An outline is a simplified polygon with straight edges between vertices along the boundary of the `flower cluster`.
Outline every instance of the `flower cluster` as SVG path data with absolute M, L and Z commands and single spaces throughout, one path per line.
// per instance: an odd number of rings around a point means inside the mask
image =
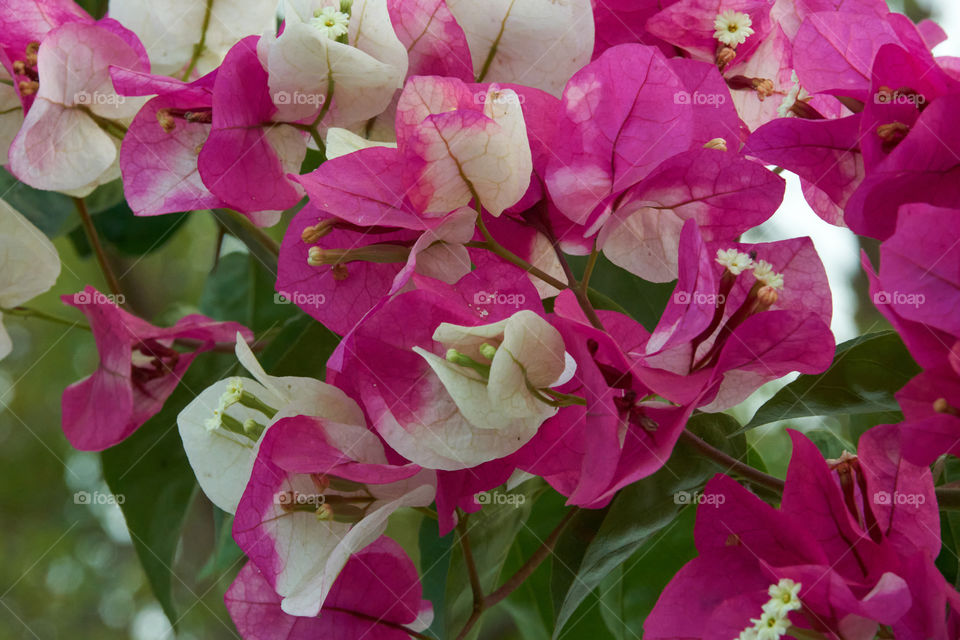
M 645 623 L 645 638 L 957 638 L 960 597 L 934 565 L 942 541 L 931 464 L 945 453 L 960 456 L 960 140 L 954 120 L 960 103 L 960 64 L 930 52 L 944 34 L 930 22 L 915 24 L 880 1 L 680 0 L 657 2 L 566 0 L 283 0 L 278 17 L 269 1 L 169 2 L 162 11 L 141 0 L 111 1 L 109 16 L 96 19 L 69 0 L 9 0 L 0 11 L 0 139 L 7 169 L 25 185 L 70 196 L 82 200 L 118 178 L 134 216 L 233 210 L 227 232 L 275 250 L 276 291 L 338 338 L 324 365 L 311 348 L 297 354 L 324 378 L 282 375 L 257 354 L 276 334 L 193 313 L 160 328 L 126 306 L 110 273 L 111 297 L 90 286 L 62 300 L 85 315 L 101 358 L 97 370 L 62 393 L 63 430 L 73 447 L 97 451 L 122 443 L 162 409 L 200 353 L 230 351 L 250 376 L 207 380 L 176 419 L 184 450 L 204 495 L 233 519 L 233 538 L 249 560 L 225 595 L 228 609 L 243 638 L 420 638 L 434 618 L 409 551 L 386 535 L 392 514 L 420 510 L 436 520 L 430 532 L 443 537 L 455 528 L 476 578 L 464 530 L 483 493 L 536 476 L 572 508 L 603 510 L 627 487 L 664 469 L 682 437 L 735 465 L 687 428 L 691 416 L 735 408 L 766 383 L 792 373 L 821 374 L 834 362 L 831 291 L 824 267 L 810 237 L 751 243 L 741 236 L 769 219 L 783 202 L 786 181 L 769 164 L 799 174 L 809 206 L 826 221 L 880 241 L 878 272 L 864 256 L 871 295 L 924 371 L 897 394 L 905 421 L 871 428 L 859 438 L 858 452 L 828 461 L 797 431 L 790 465 L 778 509 L 726 475 L 709 480 L 697 517 L 696 556 L 667 586 Z M 53 286 L 61 265 L 51 244 L 27 220 L 0 200 L 0 308 L 13 310 Z M 645 322 L 590 286 L 601 268 L 628 282 L 675 283 L 670 299 Z M 909 504 L 870 501 L 879 492 L 922 496 Z M 0 326 L 0 357 L 11 349 Z M 474 592 L 477 616 L 487 601 Z

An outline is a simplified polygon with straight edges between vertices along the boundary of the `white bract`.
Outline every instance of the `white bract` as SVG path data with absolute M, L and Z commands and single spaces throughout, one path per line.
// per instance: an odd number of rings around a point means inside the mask
M 3 200 L 0 200 L 0 308 L 12 308 L 22 304 L 51 288 L 59 275 L 61 267 L 60 259 L 54 246 L 41 231 Z M 11 339 L 2 325 L 3 316 L 0 312 L 0 360 L 8 355 L 12 348 Z
M 292 122 L 324 114 L 325 125 L 345 127 L 361 124 L 378 115 L 388 107 L 397 89 L 402 87 L 408 64 L 406 49 L 396 36 L 390 21 L 386 0 L 355 0 L 345 14 L 337 0 L 285 0 L 285 25 L 281 35 L 271 30 L 261 38 L 257 53 L 268 72 L 271 96 L 278 110 L 276 120 Z M 340 41 L 345 35 L 347 43 Z
M 178 426 L 188 458 L 202 490 L 215 505 L 229 513 L 234 513 L 249 479 L 263 433 L 282 418 L 301 415 L 320 417 L 339 424 L 356 425 L 366 424 L 362 412 L 353 400 L 337 388 L 315 379 L 302 377 L 273 377 L 265 372 L 242 337 L 238 333 L 236 352 L 239 361 L 255 379 L 233 377 L 213 384 L 197 396 L 178 416 Z M 276 412 L 272 417 L 240 401 L 240 395 L 245 392 Z M 249 427 L 244 434 L 230 429 L 227 423 Z
M 573 376 L 575 365 L 564 349 L 563 340 L 558 331 L 540 316 L 530 310 L 521 310 L 505 320 L 481 326 L 462 326 L 444 323 L 437 327 L 432 339 L 448 350 L 445 358 L 420 347 L 413 348 L 430 366 L 438 381 L 435 405 L 446 407 L 447 418 L 437 420 L 443 426 L 434 432 L 438 437 L 413 440 L 399 439 L 389 444 L 414 462 L 448 469 L 464 468 L 507 455 L 518 449 L 534 436 L 542 423 L 557 412 L 557 407 L 547 402 L 543 389 L 563 384 Z
M 160 3 L 153 0 L 109 0 L 109 16 L 137 34 L 150 57 L 153 73 L 179 75 L 186 68 L 194 54 L 195 47 L 203 40 L 203 48 L 194 68 L 195 73 L 202 75 L 218 67 L 229 49 L 246 36 L 258 34 L 273 28 L 276 18 L 276 2 L 272 0 L 166 0 Z

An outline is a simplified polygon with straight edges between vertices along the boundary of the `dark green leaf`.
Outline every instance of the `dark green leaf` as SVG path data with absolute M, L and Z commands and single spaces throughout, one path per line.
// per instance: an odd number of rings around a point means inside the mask
M 171 581 L 175 552 L 186 513 L 196 486 L 195 476 L 187 460 L 176 424 L 177 415 L 202 389 L 223 375 L 233 359 L 230 355 L 208 353 L 198 356 L 181 383 L 164 405 L 162 410 L 125 441 L 101 453 L 104 477 L 111 491 L 118 496 L 123 496 L 122 510 L 136 551 L 153 592 L 171 621 L 178 619 L 172 598 Z
M 447 579 L 451 555 L 453 548 L 455 533 L 450 533 L 444 537 L 439 537 L 437 521 L 431 518 L 423 518 L 419 530 L 420 570 L 424 598 L 432 603 L 434 612 L 434 619 L 430 629 L 433 634 L 439 636 L 444 628 L 445 600 Z
M 266 371 L 277 376 L 302 376 L 323 379 L 325 370 L 325 363 L 339 342 L 339 338 L 315 319 L 301 312 L 285 322 L 280 331 L 271 341 L 259 358 Z
M 74 203 L 70 197 L 58 193 L 38 190 L 20 182 L 4 169 L 0 171 L 0 193 L 5 201 L 22 214 L 45 234 L 52 238 L 68 231 L 71 226 L 70 221 L 80 222 L 76 216 Z
M 209 558 L 198 574 L 197 579 L 202 580 L 223 575 L 229 568 L 242 566 L 240 561 L 244 554 L 232 537 L 232 531 L 233 515 L 225 512 L 213 505 L 214 535 L 215 539 L 213 550 Z
M 652 331 L 658 323 L 674 289 L 676 283 L 653 283 L 643 280 L 610 262 L 602 254 L 598 259 L 590 281 L 590 300 L 599 308 L 625 312 L 644 326 L 647 330 Z M 575 273 L 579 276 L 583 271 L 586 261 L 585 257 L 570 256 L 569 261 Z
M 783 388 L 758 410 L 751 421 L 745 426 L 745 430 L 779 420 L 804 417 L 865 414 L 900 411 L 893 395 L 920 371 L 896 333 L 891 330 L 862 336 L 839 345 L 833 364 L 825 373 L 816 375 L 803 375 Z
M 723 470 L 681 442 L 676 447 L 663 469 L 651 476 L 621 490 L 607 508 L 601 511 L 581 511 L 562 535 L 555 554 L 553 587 L 555 602 L 559 602 L 554 637 L 558 637 L 579 606 L 602 581 L 637 550 L 670 525 L 688 503 L 689 493 L 699 489 L 711 475 Z M 746 455 L 745 442 L 742 436 L 729 437 L 740 426 L 734 419 L 724 414 L 697 414 L 689 420 L 688 428 L 705 440 L 738 458 Z
M 803 432 L 817 447 L 824 457 L 830 459 L 835 459 L 840 457 L 844 451 L 852 453 L 856 452 L 856 446 L 840 435 L 830 430 L 818 428 Z
M 216 267 L 207 280 L 200 302 L 200 308 L 203 313 L 218 320 L 239 322 L 249 327 L 257 334 L 279 326 L 291 317 L 299 314 L 296 307 L 275 293 L 272 274 L 265 270 L 258 260 L 249 253 L 233 252 L 221 257 Z
M 468 515 L 467 526 L 469 539 L 481 585 L 485 594 L 490 592 L 499 585 L 501 571 L 514 539 L 526 520 L 538 495 L 544 491 L 545 483 L 539 479 L 531 479 L 509 492 L 502 487 L 491 491 L 489 495 L 497 497 L 504 502 L 488 504 L 478 512 Z M 451 556 L 445 596 L 445 632 L 443 637 L 455 638 L 460 632 L 472 611 L 473 596 L 459 539 L 454 535 L 455 544 Z M 472 635 L 476 637 L 476 627 Z

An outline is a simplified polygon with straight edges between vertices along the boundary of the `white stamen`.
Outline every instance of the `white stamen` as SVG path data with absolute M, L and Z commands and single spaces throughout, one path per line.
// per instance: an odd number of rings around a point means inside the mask
M 717 16 L 714 25 L 716 30 L 713 37 L 723 44 L 733 47 L 744 43 L 747 38 L 755 33 L 752 27 L 752 21 L 749 15 L 732 10 L 727 10 Z
M 726 250 L 718 250 L 716 261 L 723 266 L 734 275 L 738 275 L 744 271 L 750 269 L 755 264 L 748 254 L 740 252 L 736 249 L 731 248 Z
M 777 290 L 781 290 L 784 285 L 784 279 L 783 275 L 774 271 L 771 264 L 763 260 L 759 260 L 753 266 L 753 273 L 756 279 L 765 285 Z

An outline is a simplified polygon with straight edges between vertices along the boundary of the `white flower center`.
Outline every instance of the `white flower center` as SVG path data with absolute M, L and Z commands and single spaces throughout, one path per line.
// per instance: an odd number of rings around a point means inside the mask
M 714 25 L 715 29 L 714 38 L 723 44 L 733 47 L 744 43 L 747 38 L 756 32 L 752 28 L 752 21 L 749 15 L 732 10 L 727 10 L 718 15 L 715 20 Z
M 781 290 L 784 285 L 784 279 L 783 275 L 774 271 L 771 264 L 763 260 L 759 260 L 753 266 L 753 273 L 756 279 L 765 285 L 777 290 Z
M 317 29 L 328 38 L 335 40 L 341 36 L 345 35 L 348 31 L 350 16 L 329 6 L 316 10 L 313 17 L 310 22 Z
M 754 260 L 747 254 L 732 248 L 725 250 L 718 250 L 716 261 L 723 266 L 734 275 L 738 275 L 744 271 L 750 269 L 754 264 Z
M 792 625 L 788 617 L 789 612 L 801 609 L 802 604 L 797 596 L 802 585 L 789 579 L 781 579 L 778 583 L 770 586 L 767 593 L 772 597 L 762 608 L 762 614 L 759 618 L 749 620 L 753 625 L 743 630 L 736 640 L 778 640 L 786 634 Z

